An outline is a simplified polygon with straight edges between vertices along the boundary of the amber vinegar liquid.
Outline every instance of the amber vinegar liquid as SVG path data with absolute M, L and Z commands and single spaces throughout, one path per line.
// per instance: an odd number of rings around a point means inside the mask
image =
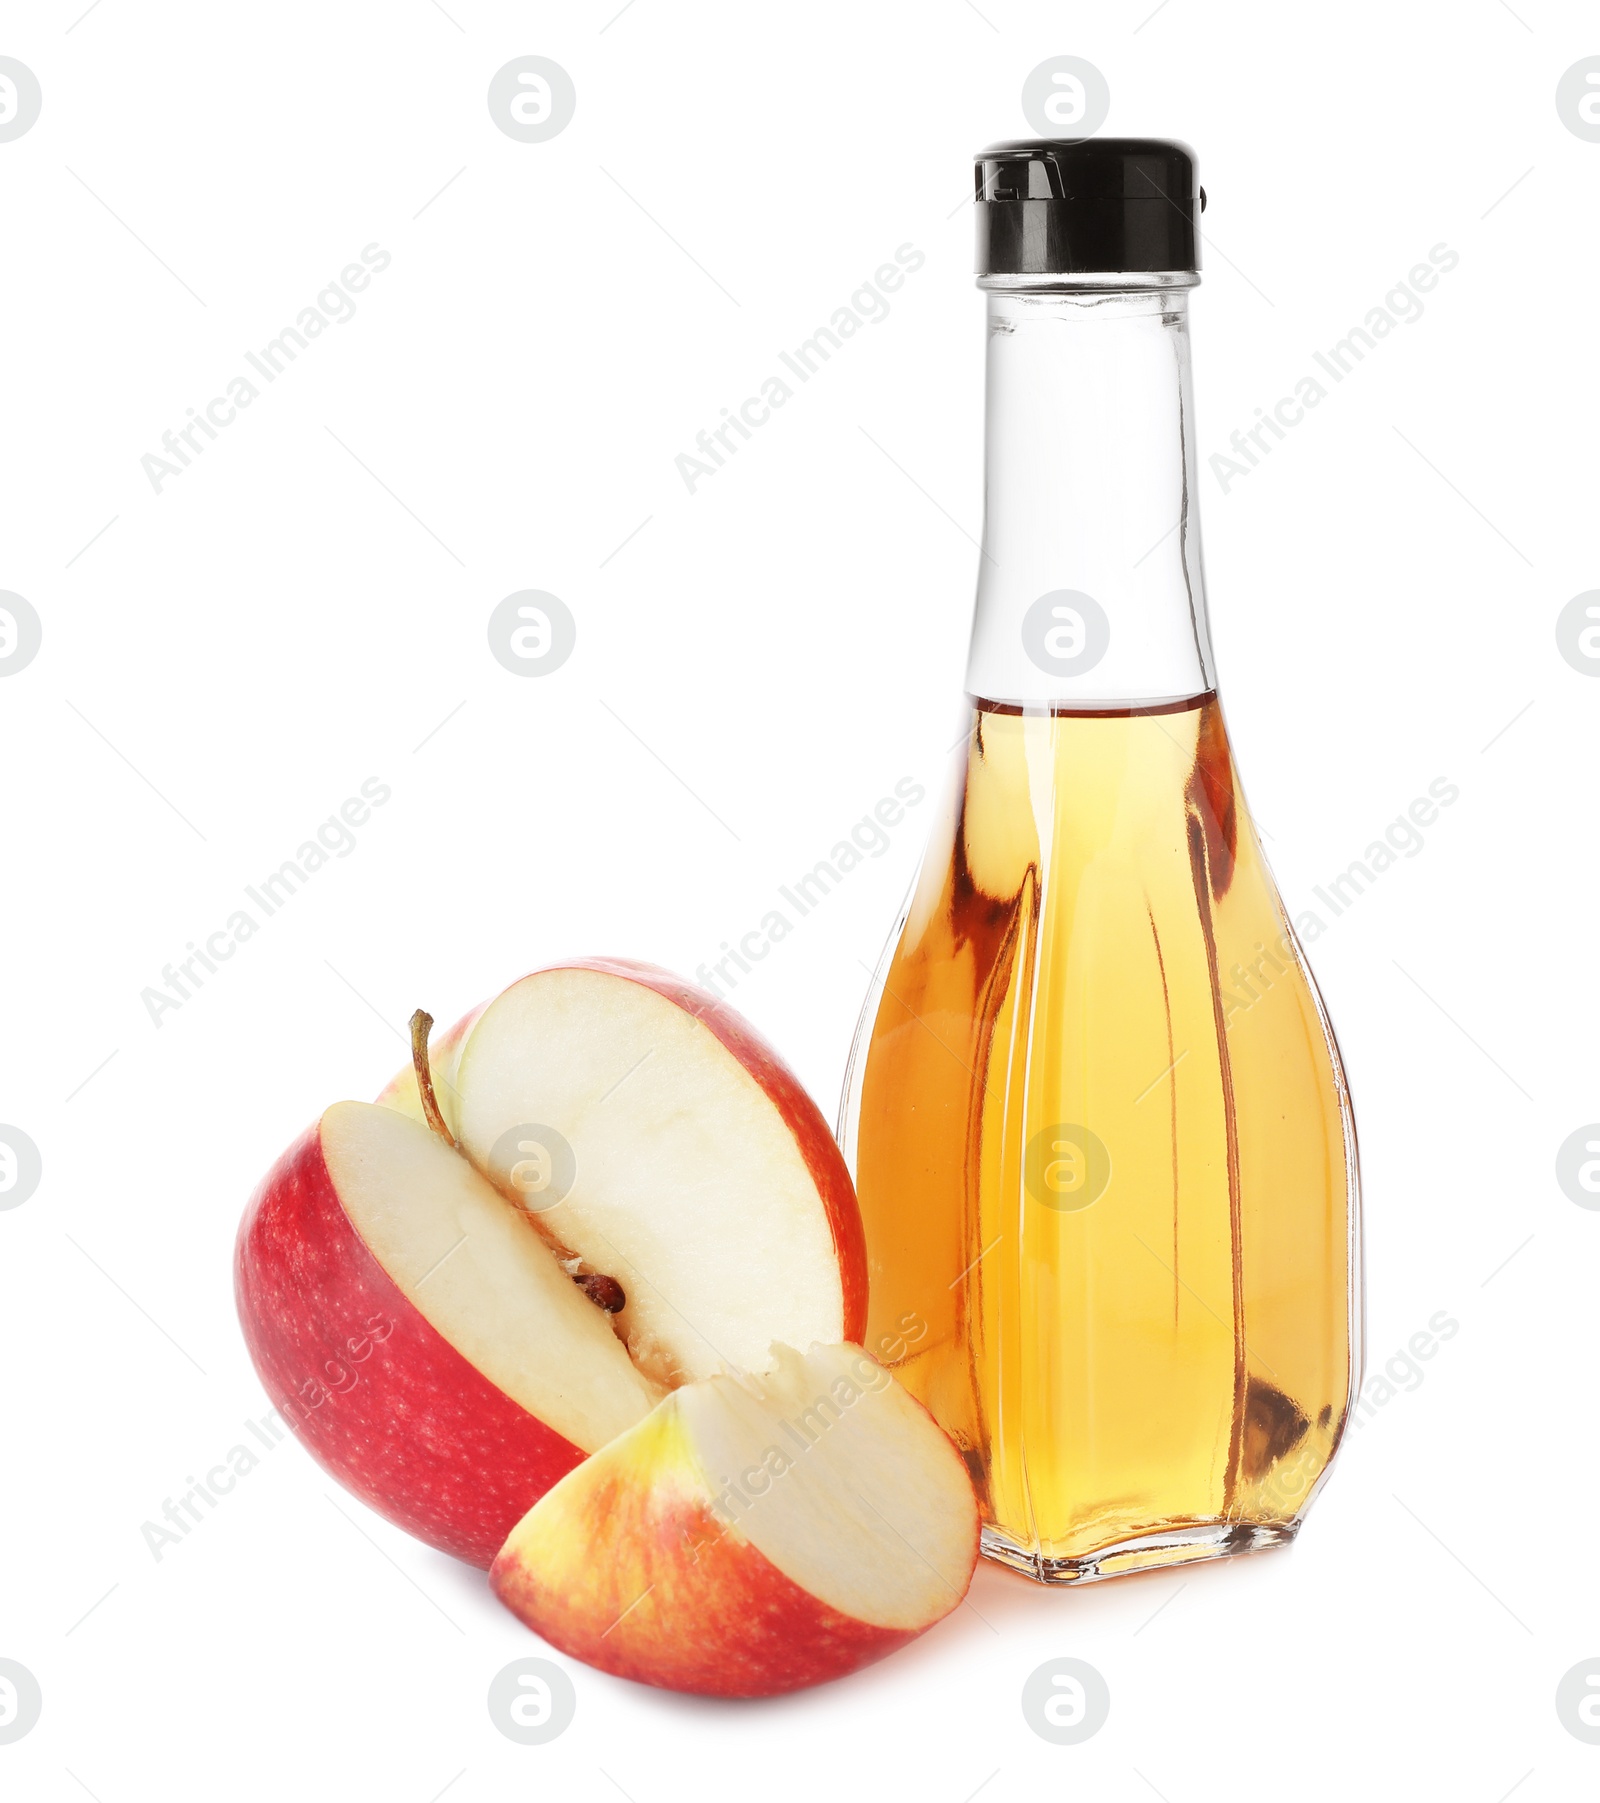
M 969 738 L 906 916 L 863 1019 L 850 1077 L 853 1151 L 871 1264 L 869 1345 L 891 1348 L 895 1372 L 961 1446 L 981 1493 L 987 1553 L 1045 1580 L 1074 1581 L 1267 1545 L 1290 1538 L 1340 1439 L 1353 1379 L 1354 1142 L 1339 1054 L 1242 802 L 1218 699 L 1210 691 L 1148 708 L 1088 711 L 975 702 Z

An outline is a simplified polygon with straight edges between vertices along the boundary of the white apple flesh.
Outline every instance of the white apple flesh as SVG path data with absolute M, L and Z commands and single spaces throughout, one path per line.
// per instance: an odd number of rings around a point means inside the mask
M 653 971 L 640 981 L 640 967 L 565 967 L 533 973 L 489 1003 L 467 1037 L 454 1072 L 456 1125 L 466 1155 L 506 1195 L 523 1199 L 543 1232 L 586 1267 L 617 1279 L 628 1299 L 616 1322 L 638 1367 L 667 1387 L 727 1368 L 763 1369 L 772 1342 L 840 1341 L 863 1332 L 854 1277 L 855 1198 L 831 1135 L 808 1100 L 799 1120 L 786 1117 L 752 1065 L 764 1047 L 731 1011 Z M 572 1149 L 571 1190 L 551 1203 L 557 1184 L 531 1193 L 519 1186 L 519 1169 L 549 1127 Z M 741 1032 L 731 1049 L 716 1030 L 718 1012 Z M 790 1101 L 804 1094 L 778 1066 Z M 549 1178 L 547 1161 L 530 1174 Z

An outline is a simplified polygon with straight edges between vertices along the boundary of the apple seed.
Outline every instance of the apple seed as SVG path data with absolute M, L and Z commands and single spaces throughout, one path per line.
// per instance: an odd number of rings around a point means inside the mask
M 625 1308 L 627 1299 L 622 1286 L 615 1278 L 599 1273 L 573 1273 L 573 1279 L 588 1298 L 604 1311 L 614 1315 Z

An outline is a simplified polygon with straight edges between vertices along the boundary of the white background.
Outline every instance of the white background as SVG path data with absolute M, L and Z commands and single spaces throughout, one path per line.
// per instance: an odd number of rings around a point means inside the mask
M 1600 153 L 1557 119 L 1557 79 L 1600 45 L 1594 13 L 1555 0 L 1309 9 L 1185 0 L 1050 7 L 1013 0 L 806 4 L 468 0 L 258 6 L 11 0 L 0 43 L 41 79 L 41 120 L 0 152 L 1 587 L 24 594 L 45 623 L 41 656 L 0 688 L 5 857 L 0 1112 L 43 1150 L 38 1193 L 0 1218 L 0 1392 L 5 1399 L 0 1645 L 44 1686 L 40 1726 L 0 1752 L 0 1787 L 18 1799 L 612 1796 L 1027 1798 L 1447 1796 L 1468 1803 L 1593 1796 L 1600 1758 L 1556 1719 L 1558 1678 L 1600 1651 L 1592 1369 L 1600 1223 L 1556 1186 L 1556 1147 L 1597 1115 L 1593 938 L 1596 684 L 1557 655 L 1555 614 L 1596 577 L 1593 325 Z M 537 1644 L 464 1569 L 347 1500 L 294 1444 L 281 1447 L 157 1564 L 140 1530 L 267 1407 L 234 1322 L 229 1255 L 242 1204 L 272 1158 L 329 1101 L 378 1089 L 417 1004 L 445 1020 L 551 957 L 615 951 L 694 972 L 907 775 L 937 781 L 957 716 L 981 501 L 981 301 L 970 280 L 970 153 L 1027 131 L 1022 80 L 1051 55 L 1088 57 L 1111 84 L 1110 132 L 1179 135 L 1198 149 L 1211 237 L 1193 309 L 1202 454 L 1271 405 L 1441 241 L 1460 268 L 1244 481 L 1201 480 L 1217 663 L 1240 767 L 1291 912 L 1442 776 L 1461 798 L 1309 951 L 1348 1059 L 1363 1147 L 1371 1372 L 1444 1309 L 1460 1333 L 1356 1433 L 1291 1552 L 1056 1594 L 985 1568 L 966 1609 L 880 1668 L 792 1700 L 729 1707 L 647 1691 L 577 1667 L 575 1725 L 542 1749 L 502 1738 L 484 1708 L 490 1677 Z M 857 1007 L 928 827 L 924 806 L 735 993 L 833 1115 Z M 191 1002 L 153 1026 L 139 994 L 373 775 L 393 799 Z M 689 495 L 672 463 L 908 241 L 927 265 L 720 473 Z M 393 265 L 188 471 L 155 494 L 139 463 L 373 241 Z M 577 654 L 547 679 L 512 676 L 486 650 L 489 609 L 523 587 L 555 591 L 578 619 Z M 1110 1723 L 1081 1747 L 1047 1745 L 1022 1720 L 1023 1679 L 1058 1654 L 1088 1659 L 1111 1685 Z M 546 144 L 514 143 L 488 117 L 489 77 L 528 52 L 556 58 L 576 80 L 576 120 Z

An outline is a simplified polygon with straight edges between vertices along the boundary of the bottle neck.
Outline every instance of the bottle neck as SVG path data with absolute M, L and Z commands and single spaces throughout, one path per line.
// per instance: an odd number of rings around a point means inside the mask
M 980 700 L 1092 712 L 1165 705 L 1206 692 L 1214 686 L 1192 474 L 1197 469 L 1185 290 L 1175 287 L 1072 289 L 1014 285 L 988 292 L 985 516 L 967 687 Z

